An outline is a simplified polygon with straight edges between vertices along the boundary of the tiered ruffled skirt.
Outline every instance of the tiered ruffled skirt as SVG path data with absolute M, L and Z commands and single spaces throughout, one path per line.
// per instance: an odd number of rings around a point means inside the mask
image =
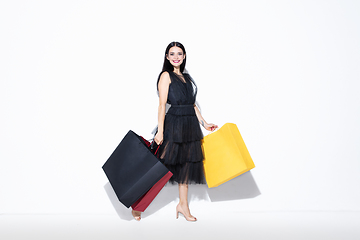
M 165 117 L 164 126 L 164 140 L 159 150 L 160 159 L 169 170 L 173 173 L 173 177 L 169 181 L 170 183 L 193 184 L 204 184 L 205 182 L 203 163 L 203 156 L 201 144 L 201 140 L 203 136 L 193 105 L 177 105 L 170 108 Z

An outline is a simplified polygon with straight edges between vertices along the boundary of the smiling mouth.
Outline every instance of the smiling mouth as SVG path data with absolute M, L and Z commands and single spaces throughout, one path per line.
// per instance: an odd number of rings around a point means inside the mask
M 175 61 L 172 62 L 176 63 L 179 63 L 181 61 L 179 60 Z

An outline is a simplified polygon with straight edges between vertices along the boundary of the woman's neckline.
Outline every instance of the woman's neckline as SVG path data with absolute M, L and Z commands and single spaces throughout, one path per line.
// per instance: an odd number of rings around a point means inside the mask
M 186 82 L 185 78 L 183 74 L 177 74 L 177 73 L 173 71 L 173 73 L 182 81 L 180 82 L 186 83 Z

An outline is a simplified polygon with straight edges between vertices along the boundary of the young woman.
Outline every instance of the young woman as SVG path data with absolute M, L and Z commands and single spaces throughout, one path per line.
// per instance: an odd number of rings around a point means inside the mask
M 176 208 L 176 218 L 180 212 L 188 221 L 196 221 L 197 219 L 191 215 L 188 204 L 188 184 L 205 184 L 203 165 L 203 155 L 201 145 L 201 140 L 203 136 L 199 123 L 207 130 L 212 131 L 218 127 L 214 124 L 210 124 L 205 121 L 195 103 L 197 91 L 197 87 L 190 75 L 184 72 L 186 61 L 186 52 L 184 46 L 178 42 L 172 42 L 166 48 L 164 60 L 163 69 L 159 76 L 157 83 L 157 87 L 159 95 L 158 120 L 158 130 L 154 139 L 157 144 L 160 145 L 159 152 L 160 159 L 173 174 L 173 176 L 170 180 L 171 183 L 177 183 L 179 187 L 179 203 Z M 131 211 L 136 220 L 141 220 L 140 212 Z M 166 114 L 166 102 L 172 105 Z

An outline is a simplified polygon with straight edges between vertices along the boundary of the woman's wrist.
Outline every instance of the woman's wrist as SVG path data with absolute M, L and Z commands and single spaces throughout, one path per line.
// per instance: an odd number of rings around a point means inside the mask
M 200 120 L 200 123 L 205 129 L 207 124 L 205 121 L 205 120 L 201 119 L 203 120 Z

